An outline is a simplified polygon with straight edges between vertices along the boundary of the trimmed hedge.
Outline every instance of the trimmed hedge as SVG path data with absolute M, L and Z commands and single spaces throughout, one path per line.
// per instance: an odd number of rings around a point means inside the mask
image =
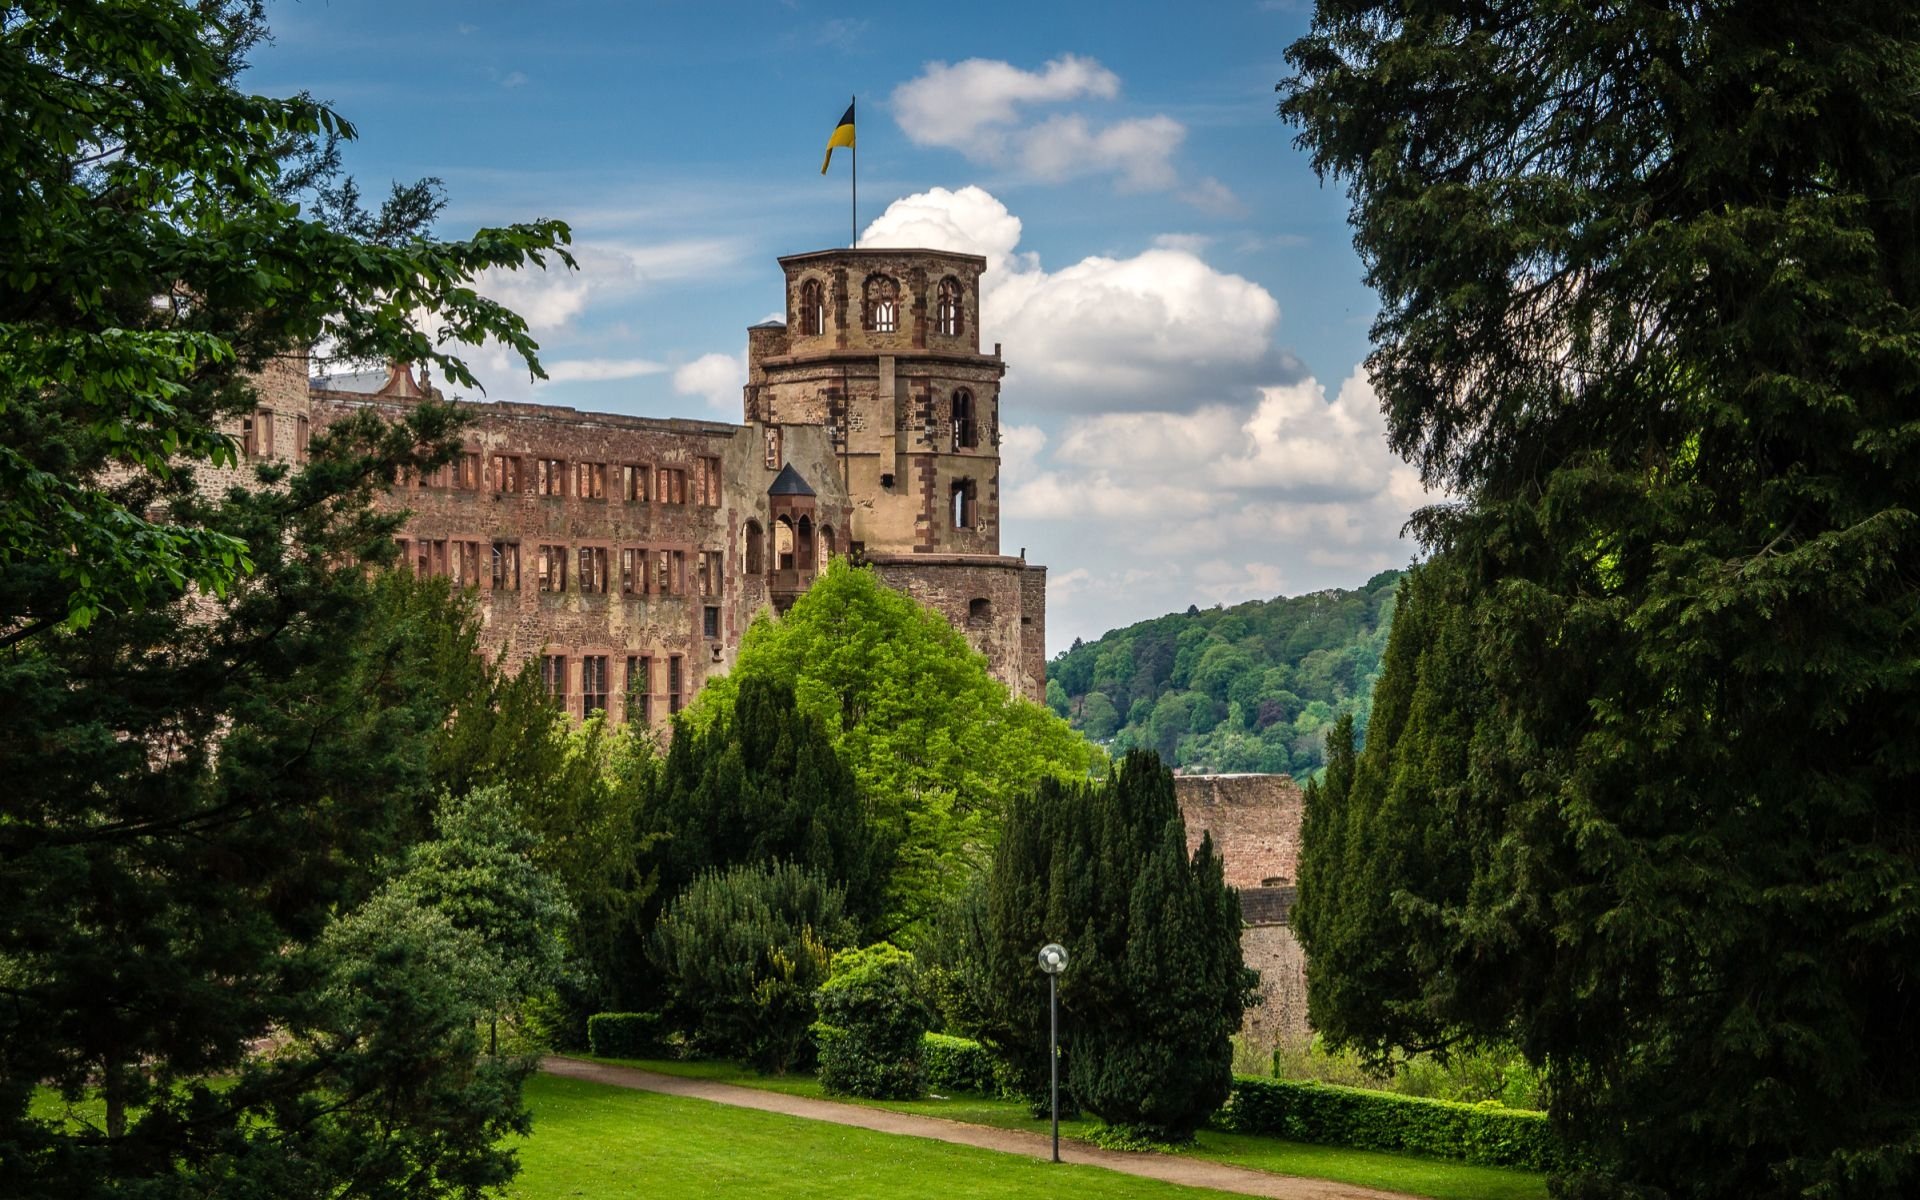
M 931 1089 L 944 1092 L 973 1092 L 991 1096 L 999 1092 L 999 1083 L 996 1077 L 998 1065 L 986 1048 L 976 1041 L 937 1033 L 926 1033 L 922 1040 L 922 1058 L 926 1084 Z
M 664 1052 L 662 1019 L 659 1013 L 608 1013 L 590 1015 L 587 1025 L 589 1047 L 595 1056 L 617 1058 L 648 1058 L 660 1056 Z
M 1507 1109 L 1491 1101 L 1473 1105 L 1303 1081 L 1237 1077 L 1228 1103 L 1216 1118 L 1223 1127 L 1234 1132 L 1271 1135 L 1290 1140 L 1363 1149 L 1410 1152 L 1486 1165 L 1548 1171 L 1563 1165 L 1562 1149 L 1543 1113 Z

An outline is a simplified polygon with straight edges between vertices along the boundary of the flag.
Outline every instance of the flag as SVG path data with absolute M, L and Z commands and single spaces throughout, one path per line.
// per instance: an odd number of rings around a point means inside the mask
M 855 105 L 851 103 L 829 139 L 821 171 L 823 175 L 827 172 L 833 148 L 842 146 L 851 148 L 855 146 Z

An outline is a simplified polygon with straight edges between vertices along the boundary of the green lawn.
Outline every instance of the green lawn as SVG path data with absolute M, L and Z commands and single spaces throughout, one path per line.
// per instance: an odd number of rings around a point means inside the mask
M 1197 1146 L 1183 1152 L 1196 1157 L 1285 1174 L 1332 1180 L 1447 1200 L 1546 1200 L 1544 1175 L 1421 1157 L 1281 1141 L 1273 1138 L 1201 1130 Z M 763 1077 L 732 1063 L 597 1059 L 684 1077 L 711 1079 L 795 1095 L 823 1098 L 995 1127 L 1045 1132 L 1049 1123 L 1031 1118 L 1021 1103 L 968 1095 L 913 1101 L 874 1101 L 827 1097 L 811 1076 Z M 1083 1134 L 1096 1122 L 1088 1120 L 1062 1120 L 1061 1131 L 1066 1139 Z
M 678 1197 L 745 1196 L 776 1198 L 944 1200 L 955 1195 L 1051 1200 L 1061 1196 L 1155 1200 L 1218 1200 L 1220 1193 L 1173 1186 L 1085 1166 L 1056 1165 L 1033 1159 L 550 1076 L 530 1079 L 525 1094 L 534 1117 L 534 1133 L 518 1147 L 523 1172 L 502 1194 L 515 1200 L 671 1200 Z

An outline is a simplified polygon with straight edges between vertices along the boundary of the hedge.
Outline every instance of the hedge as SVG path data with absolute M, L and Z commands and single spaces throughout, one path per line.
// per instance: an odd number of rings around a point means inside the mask
M 1547 1171 L 1562 1165 L 1562 1151 L 1544 1113 L 1507 1109 L 1491 1101 L 1473 1105 L 1301 1081 L 1237 1077 L 1229 1101 L 1215 1120 L 1233 1132 L 1271 1135 L 1289 1140 L 1376 1150 L 1403 1151 L 1488 1165 Z
M 588 1040 L 591 1051 L 596 1056 L 618 1058 L 642 1058 L 657 1057 L 663 1053 L 663 1022 L 659 1013 L 620 1013 L 609 1012 L 590 1015 L 587 1025 Z
M 968 1039 L 935 1033 L 923 1035 L 923 1066 L 927 1087 L 940 1092 L 960 1091 L 994 1095 L 999 1091 L 999 1082 L 996 1077 L 998 1065 L 988 1050 L 979 1043 Z

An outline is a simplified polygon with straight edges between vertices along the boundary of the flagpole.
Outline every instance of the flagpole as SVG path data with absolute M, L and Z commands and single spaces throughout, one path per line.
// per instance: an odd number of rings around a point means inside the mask
M 850 210 L 850 248 L 857 248 L 857 113 L 855 113 L 855 135 L 853 144 L 850 148 L 852 159 L 852 186 Z M 857 101 L 857 95 L 850 97 L 850 112 L 853 112 Z

